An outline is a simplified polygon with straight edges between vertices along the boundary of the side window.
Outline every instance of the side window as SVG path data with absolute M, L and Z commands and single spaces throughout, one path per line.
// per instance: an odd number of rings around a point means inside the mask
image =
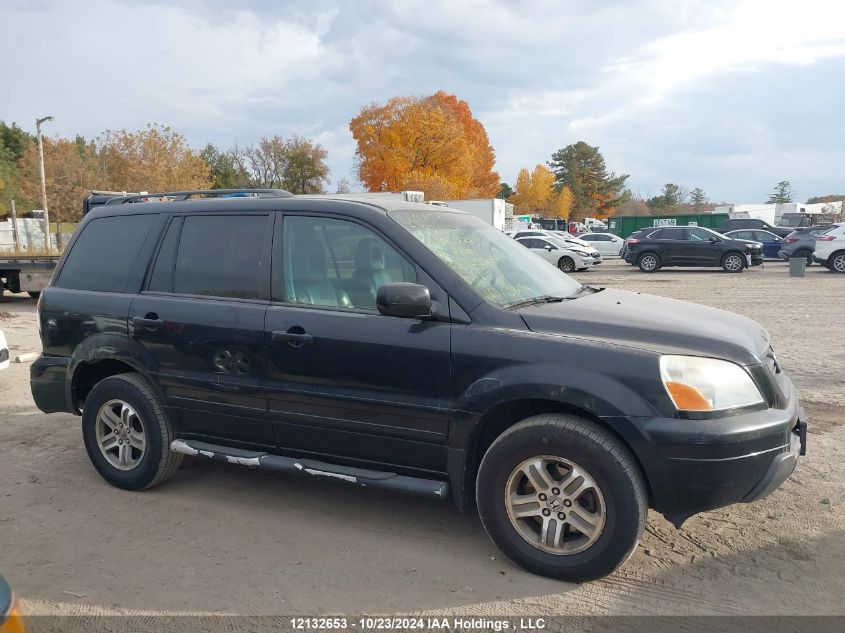
M 178 239 L 182 224 L 182 218 L 177 217 L 172 219 L 170 223 L 160 246 L 149 282 L 148 289 L 152 291 L 167 292 L 173 292 L 174 260 L 178 243 Z
M 285 216 L 283 225 L 284 299 L 290 303 L 376 310 L 376 295 L 378 287 L 387 283 L 416 281 L 415 268 L 391 246 L 371 230 L 357 223 L 339 219 L 301 216 Z
M 605 235 L 601 234 L 597 234 L 597 235 L 592 236 L 593 240 L 596 241 L 609 241 L 611 240 L 610 236 Z
M 686 230 L 681 228 L 668 228 L 662 230 L 658 238 L 664 240 L 682 240 L 686 239 Z
M 140 215 L 124 215 L 95 219 L 87 224 L 75 242 L 66 260 L 55 285 L 62 288 L 110 292 L 127 292 L 127 281 L 134 266 L 139 252 L 154 222 L 158 218 L 158 214 L 144 214 Z
M 265 266 L 263 248 L 268 226 L 268 215 L 207 215 L 185 216 L 175 260 L 173 275 L 173 293 L 248 299 L 260 299 L 260 286 Z

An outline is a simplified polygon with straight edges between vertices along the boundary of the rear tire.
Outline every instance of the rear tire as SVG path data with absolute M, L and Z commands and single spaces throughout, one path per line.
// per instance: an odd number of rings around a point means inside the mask
M 558 267 L 561 271 L 566 272 L 573 272 L 575 269 L 575 265 L 574 261 L 571 257 L 565 256 L 561 257 L 558 263 Z
M 528 418 L 511 427 L 495 440 L 482 459 L 477 478 L 476 495 L 480 518 L 490 538 L 513 562 L 533 573 L 571 582 L 582 582 L 602 577 L 614 571 L 632 554 L 644 529 L 648 504 L 644 480 L 634 457 L 621 441 L 593 422 L 571 415 L 543 414 Z
M 661 265 L 660 257 L 656 253 L 649 252 L 641 254 L 637 261 L 637 265 L 642 272 L 650 273 L 655 272 L 660 269 Z
M 745 266 L 745 262 L 742 255 L 736 252 L 728 252 L 722 259 L 721 265 L 724 270 L 729 273 L 740 273 L 744 271 Z
M 177 471 L 184 455 L 169 450 L 175 433 L 148 381 L 138 374 L 128 373 L 105 378 L 94 386 L 85 401 L 82 418 L 83 438 L 88 455 L 99 474 L 112 485 L 129 490 L 142 490 L 163 483 Z
M 792 257 L 802 257 L 806 259 L 806 266 L 808 267 L 813 264 L 812 252 L 807 250 L 802 250 L 795 253 Z
M 28 291 L 28 295 L 32 298 L 37 300 L 40 296 L 41 292 L 39 291 Z
M 841 274 L 845 274 L 845 251 L 838 251 L 829 256 L 828 260 L 828 266 L 831 272 Z

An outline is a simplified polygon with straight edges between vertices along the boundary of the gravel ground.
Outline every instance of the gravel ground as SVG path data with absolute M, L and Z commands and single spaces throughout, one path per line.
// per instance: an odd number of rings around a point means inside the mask
M 458 512 L 453 504 L 187 459 L 170 483 L 143 493 L 123 492 L 104 483 L 90 465 L 82 444 L 78 417 L 62 414 L 45 416 L 35 409 L 28 387 L 28 364 L 14 364 L 0 375 L 0 570 L 15 587 L 29 613 L 205 613 L 292 614 L 421 612 L 524 615 L 553 614 L 845 614 L 845 458 L 845 363 L 844 278 L 813 266 L 803 279 L 789 279 L 785 263 L 772 263 L 736 276 L 713 270 L 670 270 L 648 275 L 612 259 L 596 270 L 576 275 L 581 281 L 679 298 L 738 312 L 758 320 L 771 334 L 782 365 L 796 383 L 810 421 L 809 451 L 790 480 L 766 500 L 694 516 L 679 532 L 653 511 L 638 551 L 618 573 L 581 587 L 529 575 L 504 560 L 485 535 L 475 514 Z M 39 350 L 33 301 L 24 295 L 8 295 L 0 301 L 0 322 L 14 354 Z

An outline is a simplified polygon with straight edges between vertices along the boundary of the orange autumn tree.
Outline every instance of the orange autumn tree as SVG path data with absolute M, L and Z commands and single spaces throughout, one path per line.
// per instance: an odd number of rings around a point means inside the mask
M 514 193 L 510 196 L 509 201 L 514 204 L 516 215 L 529 215 L 542 217 L 568 219 L 573 203 L 573 194 L 570 188 L 566 186 L 561 187 L 560 191 L 555 190 L 555 175 L 549 168 L 541 164 L 537 164 L 532 172 L 525 168 L 521 169 L 516 180 Z
M 467 103 L 443 92 L 423 98 L 395 97 L 383 105 L 370 104 L 349 122 L 350 130 L 357 144 L 356 152 L 358 177 L 369 191 L 386 191 L 417 190 L 424 191 L 427 199 L 451 199 L 471 197 L 494 197 L 499 189 L 499 176 L 492 170 L 495 157 L 482 124 L 473 118 Z

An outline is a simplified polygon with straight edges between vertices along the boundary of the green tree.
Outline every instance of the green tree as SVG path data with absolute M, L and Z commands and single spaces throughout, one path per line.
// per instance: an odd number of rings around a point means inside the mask
M 648 199 L 646 203 L 651 209 L 668 210 L 675 209 L 685 200 L 686 193 L 682 186 L 672 183 L 666 183 L 661 190 L 661 194 Z
M 794 198 L 790 182 L 788 181 L 780 181 L 775 187 L 767 202 L 770 203 L 787 203 L 792 202 Z
M 245 185 L 243 175 L 239 169 L 237 159 L 233 151 L 220 151 L 214 144 L 208 143 L 200 153 L 201 157 L 208 163 L 211 173 L 212 187 L 216 189 L 229 189 L 242 187 Z
M 270 138 L 262 137 L 258 144 L 234 152 L 239 170 L 243 177 L 247 186 L 261 188 L 282 188 L 294 193 L 319 193 L 323 191 L 323 183 L 328 181 L 329 169 L 326 163 L 327 151 L 321 146 L 308 139 L 296 136 L 288 140 L 276 135 Z
M 19 178 L 19 171 L 18 162 L 34 144 L 34 137 L 20 128 L 16 123 L 9 125 L 0 120 L 0 213 L 10 208 L 10 201 L 16 197 L 17 185 Z
M 552 155 L 552 159 L 548 164 L 555 173 L 555 187 L 558 191 L 565 186 L 572 190 L 573 202 L 569 219 L 576 220 L 591 216 L 606 217 L 618 206 L 630 198 L 630 193 L 624 187 L 629 176 L 625 174 L 617 175 L 607 170 L 605 161 L 597 146 L 592 146 L 583 141 L 563 147 Z
M 702 188 L 696 186 L 690 193 L 690 203 L 696 211 L 701 211 L 704 205 L 706 205 L 708 201 L 705 193 Z
M 507 182 L 501 182 L 499 192 L 495 197 L 506 200 L 513 195 L 514 191 Z

